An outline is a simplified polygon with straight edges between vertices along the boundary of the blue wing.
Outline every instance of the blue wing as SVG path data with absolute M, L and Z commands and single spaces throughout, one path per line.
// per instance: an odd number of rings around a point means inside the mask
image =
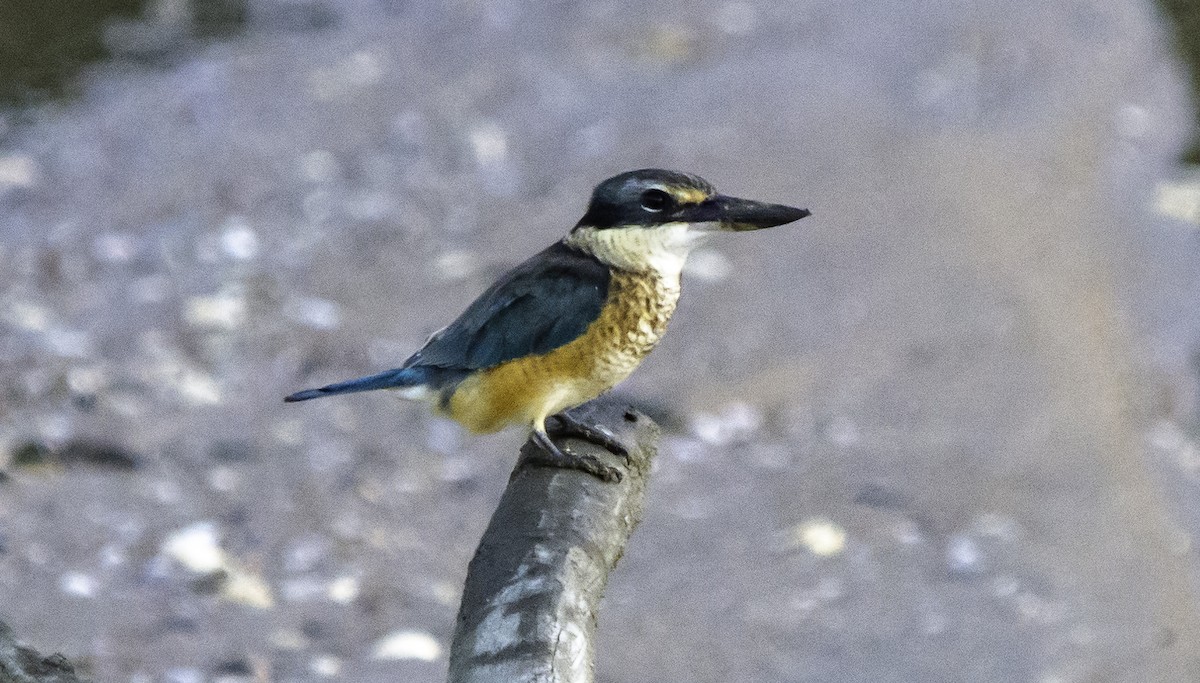
M 399 368 L 368 376 L 295 393 L 284 399 L 291 402 L 331 395 L 379 389 L 424 386 L 441 389 L 456 385 L 472 371 L 494 366 L 515 358 L 546 353 L 579 337 L 599 315 L 608 294 L 610 270 L 594 257 L 558 242 L 510 271 L 485 291 L 452 323 L 437 333 Z
M 491 367 L 515 358 L 546 353 L 579 337 L 599 315 L 608 294 L 610 270 L 594 257 L 558 242 L 506 274 L 479 297 L 452 323 L 432 337 L 425 346 L 407 361 L 403 367 L 429 367 L 468 371 Z

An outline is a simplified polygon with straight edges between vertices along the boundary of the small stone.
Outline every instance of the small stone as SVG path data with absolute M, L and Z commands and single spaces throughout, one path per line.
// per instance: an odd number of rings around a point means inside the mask
M 221 596 L 230 601 L 261 609 L 267 609 L 273 607 L 274 603 L 273 593 L 268 583 L 260 576 L 239 568 L 233 568 L 230 572 L 221 589 Z
M 209 375 L 193 370 L 184 370 L 179 378 L 177 387 L 180 394 L 185 398 L 197 404 L 206 405 L 217 405 L 223 402 L 222 393 L 215 379 Z
M 246 318 L 247 308 L 244 298 L 238 294 L 232 292 L 211 296 L 194 297 L 187 301 L 185 308 L 185 320 L 195 327 L 229 330 L 235 329 L 242 325 Z
M 480 265 L 479 258 L 472 252 L 464 250 L 449 250 L 441 254 L 435 259 L 434 266 L 435 270 L 439 276 L 446 280 L 453 281 L 465 279 L 477 271 Z
M 0 190 L 10 187 L 23 188 L 31 187 L 37 183 L 39 173 L 34 158 L 24 154 L 11 154 L 0 156 Z
M 1183 180 L 1161 182 L 1156 189 L 1155 203 L 1155 209 L 1162 215 L 1192 224 L 1194 226 L 1200 226 L 1200 174 Z
M 259 241 L 256 233 L 249 225 L 245 218 L 241 216 L 234 216 L 227 221 L 222 231 L 220 240 L 222 251 L 231 259 L 243 261 L 253 260 L 259 252 Z
M 306 576 L 283 581 L 280 586 L 281 595 L 286 602 L 293 603 L 304 603 L 313 601 L 323 595 L 326 587 L 324 583 L 315 578 Z
M 1159 449 L 1167 451 L 1173 451 L 1184 445 L 1186 438 L 1181 428 L 1173 421 L 1164 419 L 1157 422 L 1149 429 L 1146 435 L 1151 445 Z
M 118 232 L 105 232 L 95 237 L 92 244 L 93 252 L 99 259 L 113 263 L 123 264 L 133 260 L 138 250 L 138 245 L 136 237 L 130 233 Z
M 166 670 L 165 675 L 166 683 L 204 683 L 204 676 L 203 672 L 196 668 L 190 667 L 177 667 Z
M 22 301 L 16 301 L 9 304 L 4 316 L 6 320 L 16 326 L 29 331 L 39 332 L 44 331 L 50 326 L 51 314 L 49 310 L 32 302 Z
M 377 641 L 373 647 L 372 658 L 378 660 L 413 660 L 431 662 L 438 660 L 442 653 L 442 648 L 433 636 L 425 632 L 409 630 L 404 630 L 391 633 Z
M 307 639 L 304 633 L 298 630 L 289 628 L 275 630 L 269 635 L 268 640 L 272 647 L 280 650 L 289 651 L 297 651 L 303 649 L 307 643 Z
M 845 549 L 847 534 L 843 528 L 828 519 L 815 518 L 795 526 L 790 533 L 792 548 L 805 547 L 816 556 L 827 557 L 839 554 Z
M 462 588 L 462 584 L 449 581 L 435 581 L 430 587 L 431 594 L 437 602 L 448 607 L 455 605 L 459 602 L 461 596 Z
M 343 576 L 335 579 L 328 585 L 328 595 L 331 601 L 344 605 L 352 603 L 358 597 L 360 590 L 360 582 L 358 578 L 353 576 Z
M 291 573 L 299 573 L 310 572 L 317 568 L 320 563 L 328 558 L 332 545 L 328 538 L 311 533 L 303 535 L 294 541 L 287 550 L 284 559 L 284 569 Z
M 664 453 L 673 459 L 682 462 L 701 462 L 708 456 L 708 448 L 704 442 L 697 438 L 691 438 L 667 436 L 660 441 L 659 453 Z
M 946 545 L 945 554 L 948 569 L 952 575 L 970 575 L 977 574 L 983 571 L 983 554 L 977 542 L 970 536 L 963 534 L 956 534 L 949 539 Z
M 115 544 L 108 544 L 101 549 L 100 554 L 102 564 L 106 567 L 114 567 L 119 566 L 125 563 L 126 557 L 124 549 Z
M 95 578 L 87 574 L 80 572 L 68 572 L 60 577 L 60 587 L 62 591 L 70 595 L 87 598 L 91 598 L 95 596 L 98 587 L 98 583 Z
M 341 673 L 343 661 L 339 658 L 331 655 L 319 655 L 312 658 L 309 665 L 309 669 L 315 675 L 324 678 L 331 678 L 336 677 Z
M 1116 126 L 1119 135 L 1128 139 L 1135 140 L 1145 137 L 1152 128 L 1153 119 L 1147 107 L 1129 103 L 1117 109 Z
M 313 182 L 329 182 L 341 174 L 340 166 L 334 154 L 327 150 L 313 150 L 305 155 L 300 162 L 301 170 L 306 179 Z
M 691 432 L 703 442 L 714 445 L 724 445 L 734 443 L 743 443 L 751 439 L 761 428 L 764 422 L 763 414 L 755 407 L 745 403 L 738 402 L 727 405 L 717 414 L 699 413 L 692 419 Z
M 452 456 L 461 450 L 463 437 L 463 429 L 455 423 L 447 419 L 436 417 L 427 422 L 425 445 L 432 451 L 447 456 Z M 469 462 L 445 466 L 444 469 L 452 469 L 451 478 L 461 475 L 470 476 L 472 468 L 470 460 Z
M 233 491 L 240 485 L 241 477 L 236 470 L 228 467 L 215 467 L 209 471 L 208 479 L 209 485 L 213 490 L 224 493 L 228 493 Z
M 826 427 L 825 432 L 826 438 L 832 443 L 841 447 L 849 447 L 858 443 L 861 437 L 858 427 L 855 422 L 848 418 L 843 416 L 839 416 L 832 419 Z
M 335 302 L 325 299 L 314 297 L 301 297 L 290 300 L 284 308 L 284 314 L 289 318 L 299 323 L 315 329 L 334 329 L 340 325 L 340 306 Z
M 71 358 L 86 358 L 92 355 L 94 344 L 92 334 L 86 331 L 66 328 L 52 327 L 46 331 L 45 341 L 50 350 L 60 356 Z
M 471 129 L 468 134 L 468 139 L 478 165 L 483 166 L 495 165 L 505 161 L 508 154 L 507 134 L 499 125 L 493 122 L 485 122 Z
M 224 551 L 220 548 L 218 530 L 213 522 L 203 521 L 178 530 L 169 535 L 162 545 L 162 552 L 172 558 L 191 571 L 199 573 L 211 573 L 222 569 L 226 563 Z
M 150 488 L 155 498 L 159 503 L 167 505 L 173 505 L 179 502 L 182 495 L 182 491 L 178 483 L 174 481 L 166 479 L 162 479 L 151 482 Z
M 90 367 L 79 367 L 69 370 L 66 377 L 67 386 L 73 393 L 87 395 L 96 394 L 104 388 L 107 382 L 106 371 L 101 367 L 94 366 Z
M 303 442 L 304 426 L 303 422 L 297 419 L 286 419 L 278 422 L 272 428 L 271 433 L 274 438 L 281 443 L 288 446 L 298 446 Z
M 1017 540 L 1020 534 L 1019 524 L 1013 518 L 997 513 L 987 512 L 982 514 L 974 521 L 974 531 L 981 536 L 1007 543 L 1011 543 Z

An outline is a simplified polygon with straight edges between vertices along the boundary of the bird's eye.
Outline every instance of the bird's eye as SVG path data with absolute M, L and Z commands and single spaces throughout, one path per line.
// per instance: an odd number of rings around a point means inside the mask
M 661 212 L 667 208 L 671 201 L 670 195 L 663 190 L 655 189 L 645 191 L 640 198 L 641 207 L 647 211 L 656 213 Z

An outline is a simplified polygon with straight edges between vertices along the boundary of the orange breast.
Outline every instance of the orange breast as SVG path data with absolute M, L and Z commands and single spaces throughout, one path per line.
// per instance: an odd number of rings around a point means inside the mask
M 446 414 L 475 432 L 492 432 L 512 424 L 526 424 L 541 428 L 546 417 L 588 401 L 606 392 L 629 375 L 659 342 L 675 309 L 680 291 L 678 283 L 670 283 L 653 274 L 614 272 L 607 301 L 599 316 L 578 339 L 545 354 L 515 359 L 474 374 L 459 384 L 445 407 Z

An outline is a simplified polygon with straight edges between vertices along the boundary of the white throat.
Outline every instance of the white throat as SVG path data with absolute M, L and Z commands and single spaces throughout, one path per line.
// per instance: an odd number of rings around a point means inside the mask
M 702 230 L 705 225 L 679 222 L 652 227 L 634 226 L 599 229 L 591 227 L 581 227 L 572 232 L 566 239 L 567 244 L 590 253 L 607 265 L 620 269 L 638 272 L 653 272 L 668 281 L 677 282 L 688 254 L 692 249 L 704 240 L 709 231 Z

